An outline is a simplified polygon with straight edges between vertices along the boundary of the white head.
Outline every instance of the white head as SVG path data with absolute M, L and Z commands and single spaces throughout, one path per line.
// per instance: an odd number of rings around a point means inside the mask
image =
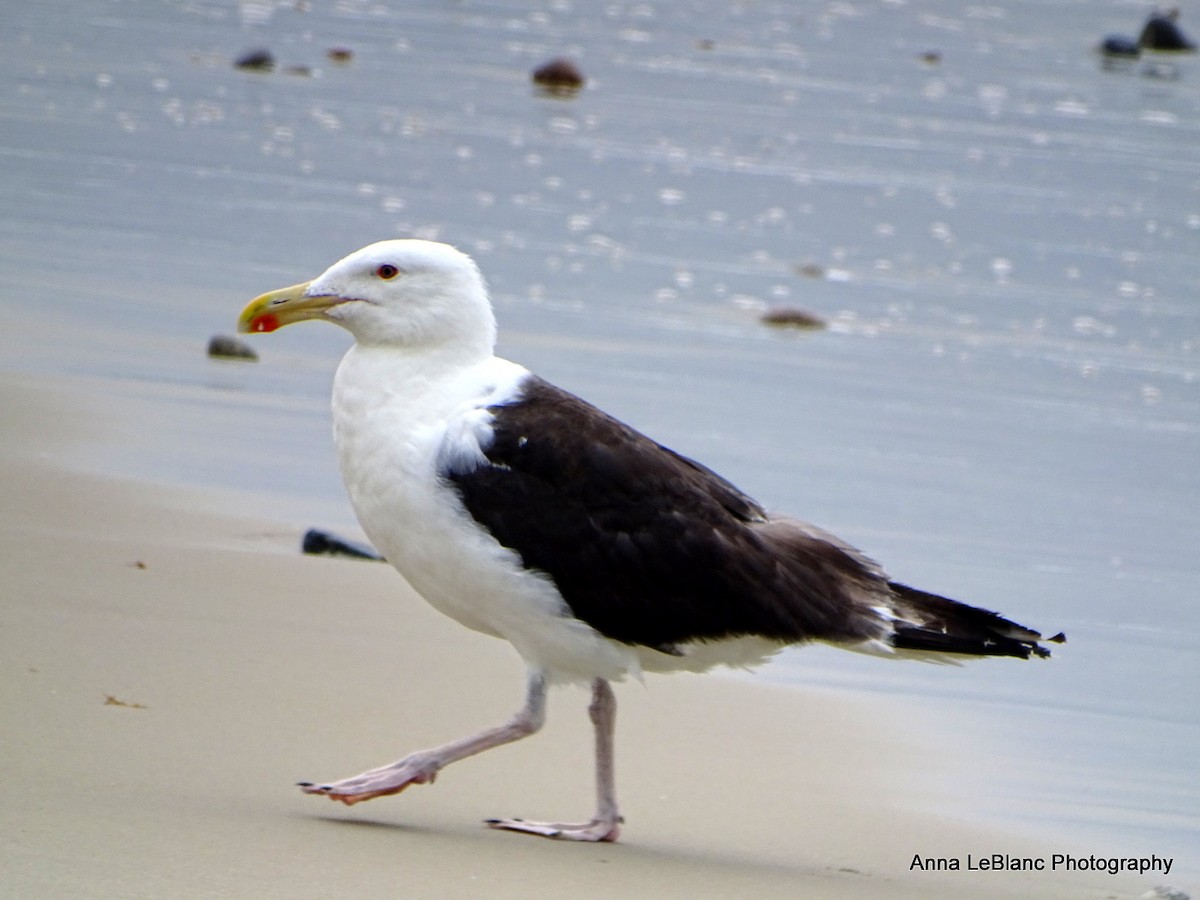
M 490 356 L 495 340 L 495 321 L 484 280 L 472 259 L 449 245 L 421 240 L 392 240 L 374 243 L 343 258 L 312 281 L 264 294 L 252 301 L 240 315 L 239 330 L 245 332 L 271 331 L 288 324 L 309 319 L 321 319 L 338 324 L 350 331 L 360 345 L 393 347 L 416 350 L 455 346 L 466 352 L 482 352 Z

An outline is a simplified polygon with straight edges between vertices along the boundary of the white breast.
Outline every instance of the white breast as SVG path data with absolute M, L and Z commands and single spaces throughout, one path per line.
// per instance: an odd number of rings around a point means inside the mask
M 637 656 L 629 647 L 611 641 L 572 616 L 548 576 L 523 569 L 518 555 L 500 545 L 468 515 L 451 486 L 437 476 L 440 460 L 482 458 L 481 439 L 485 440 L 492 419 L 485 407 L 515 396 L 528 372 L 514 363 L 494 358 L 466 366 L 382 348 L 354 346 L 344 358 L 335 377 L 333 399 L 334 435 L 342 477 L 362 528 L 381 553 L 432 606 L 469 628 L 509 640 L 529 664 L 546 669 L 557 680 L 616 679 L 638 668 Z

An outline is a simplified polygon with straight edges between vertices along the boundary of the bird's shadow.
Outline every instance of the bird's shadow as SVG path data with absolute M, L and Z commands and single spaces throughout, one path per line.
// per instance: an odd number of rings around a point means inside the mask
M 293 817 L 313 822 L 319 822 L 333 825 L 366 829 L 377 829 L 444 837 L 454 837 L 456 833 L 450 830 L 378 818 L 366 818 L 332 814 L 297 814 Z
M 786 863 L 754 857 L 751 852 L 745 855 L 700 847 L 625 838 L 615 843 L 595 843 L 551 840 L 525 835 L 515 835 L 487 827 L 481 820 L 478 831 L 466 831 L 456 826 L 443 827 L 377 818 L 362 818 L 331 814 L 298 814 L 299 818 L 331 825 L 369 830 L 376 829 L 417 837 L 476 844 L 482 841 L 508 841 L 516 853 L 523 847 L 534 853 L 551 849 L 557 853 L 607 853 L 604 862 L 627 861 L 634 864 L 666 864 L 707 867 L 718 870 L 756 868 L 765 872 L 790 873 L 795 876 L 827 877 L 832 874 L 872 877 L 877 874 L 864 869 L 807 864 L 801 861 Z

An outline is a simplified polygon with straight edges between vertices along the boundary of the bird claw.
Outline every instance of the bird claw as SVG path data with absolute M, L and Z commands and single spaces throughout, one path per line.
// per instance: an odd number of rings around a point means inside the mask
M 318 784 L 311 782 L 301 782 L 297 784 L 305 794 L 324 796 L 349 806 L 364 801 L 397 794 L 414 784 L 434 783 L 439 767 L 438 762 L 416 754 L 394 764 L 365 772 L 353 777 L 326 784 Z
M 532 822 L 517 818 L 488 819 L 484 823 L 491 828 L 535 835 L 557 840 L 567 840 L 583 842 L 614 842 L 618 840 L 622 818 L 598 817 L 588 822 L 571 824 L 563 823 Z

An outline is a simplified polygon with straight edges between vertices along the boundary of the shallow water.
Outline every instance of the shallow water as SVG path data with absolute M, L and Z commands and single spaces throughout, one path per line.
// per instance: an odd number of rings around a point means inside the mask
M 886 663 L 820 649 L 791 653 L 756 677 L 905 694 L 988 755 L 990 769 L 927 788 L 932 802 L 1029 828 L 1061 827 L 1101 853 L 1159 852 L 1194 874 L 1200 845 L 1198 523 L 1200 429 L 1200 60 L 1183 56 L 1106 69 L 1091 48 L 1104 33 L 1137 33 L 1145 8 L 1133 2 L 664 3 L 278 3 L 136 2 L 26 4 L 8 11 L 0 42 L 0 292 L 6 369 L 99 377 L 158 412 L 125 442 L 94 448 L 98 468 L 170 481 L 275 492 L 332 527 L 352 527 L 328 449 L 327 381 L 348 339 L 334 329 L 297 327 L 258 341 L 259 366 L 211 363 L 202 350 L 254 293 L 311 277 L 340 255 L 381 237 L 412 235 L 449 240 L 475 255 L 494 287 L 504 352 L 717 469 L 763 501 L 830 528 L 885 562 L 896 578 L 975 602 L 1071 639 L 1048 665 L 987 662 L 960 669 Z M 527 81 L 532 67 L 563 52 L 578 60 L 591 82 L 572 100 L 538 95 Z M 799 305 L 832 323 L 822 332 L 772 331 L 757 321 L 767 307 Z M 254 46 L 269 46 L 281 64 L 270 74 L 235 70 L 231 59 Z M 326 59 L 333 45 L 355 51 L 348 66 Z

